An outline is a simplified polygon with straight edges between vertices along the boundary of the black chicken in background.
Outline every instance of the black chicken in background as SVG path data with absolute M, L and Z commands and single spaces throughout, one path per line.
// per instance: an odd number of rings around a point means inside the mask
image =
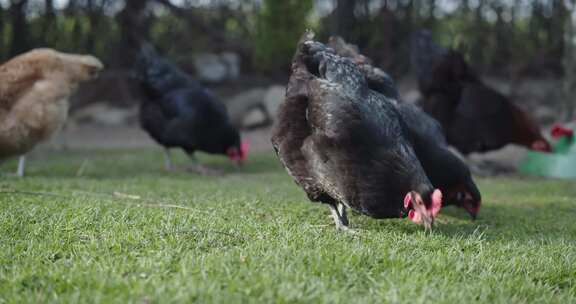
M 165 148 L 166 164 L 166 169 L 173 169 L 169 148 L 181 148 L 188 154 L 193 161 L 192 170 L 202 173 L 207 173 L 211 170 L 198 163 L 194 156 L 195 151 L 202 151 L 207 153 L 227 155 L 235 164 L 240 164 L 247 158 L 248 144 L 241 141 L 239 131 L 231 124 L 225 106 L 215 95 L 173 64 L 156 53 L 152 46 L 146 44 L 141 47 L 134 69 L 134 76 L 139 82 L 144 95 L 140 105 L 140 122 L 143 129 L 157 142 Z
M 475 220 L 481 205 L 481 195 L 474 181 L 467 165 L 449 149 L 442 127 L 435 119 L 425 113 L 416 106 L 402 101 L 392 78 L 384 71 L 370 64 L 370 59 L 359 53 L 358 49 L 348 44 L 341 38 L 331 36 L 329 45 L 333 47 L 338 54 L 352 59 L 357 64 L 364 75 L 371 89 L 384 95 L 390 100 L 395 102 L 415 152 L 427 175 L 434 186 L 443 192 L 443 205 L 455 205 L 465 209 Z M 437 50 L 429 49 L 430 52 L 440 52 Z
M 411 52 L 411 63 L 416 72 L 419 88 L 422 91 L 427 91 L 431 89 L 433 78 L 433 69 L 437 59 L 447 55 L 448 51 L 435 43 L 432 36 L 432 32 L 428 30 L 422 30 L 413 35 L 412 39 Z M 466 67 L 462 65 L 460 68 L 465 69 Z M 461 74 L 466 73 L 463 70 Z
M 377 218 L 409 217 L 412 221 L 430 228 L 442 204 L 442 193 L 431 184 L 415 154 L 394 101 L 370 89 L 367 81 L 357 65 L 351 59 L 338 56 L 334 50 L 314 40 L 312 33 L 307 33 L 298 45 L 292 66 L 292 72 L 287 89 L 286 99 L 279 109 L 277 123 L 273 129 L 272 143 L 282 163 L 289 173 L 307 194 L 310 200 L 328 204 L 337 227 L 344 230 L 348 228 L 347 208 Z
M 421 105 L 424 111 L 439 121 L 445 132 L 448 143 L 465 155 L 475 152 L 485 152 L 502 148 L 509 143 L 522 145 L 528 148 L 544 152 L 551 152 L 551 147 L 547 140 L 541 135 L 539 127 L 534 119 L 505 96 L 484 83 L 476 72 L 470 67 L 461 53 L 457 51 L 443 49 L 433 41 L 431 32 L 425 30 L 414 34 L 412 46 L 412 61 L 418 77 L 419 89 L 422 96 Z

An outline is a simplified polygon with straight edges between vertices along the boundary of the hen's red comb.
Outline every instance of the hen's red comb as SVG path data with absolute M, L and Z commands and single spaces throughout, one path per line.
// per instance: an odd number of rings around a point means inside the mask
M 551 136 L 556 139 L 558 139 L 565 136 L 569 137 L 573 137 L 574 135 L 574 131 L 559 124 L 558 124 L 554 126 L 551 131 Z

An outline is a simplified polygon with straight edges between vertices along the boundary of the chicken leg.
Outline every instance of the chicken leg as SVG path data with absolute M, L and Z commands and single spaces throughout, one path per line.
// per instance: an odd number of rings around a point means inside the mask
M 170 171 L 174 170 L 173 169 L 173 164 L 170 152 L 171 151 L 167 148 L 164 149 L 165 165 L 165 170 Z
M 349 225 L 349 221 L 347 215 L 347 208 L 344 204 L 340 203 L 338 205 L 338 210 L 340 214 L 343 221 L 344 225 L 348 226 Z
M 26 157 L 27 156 L 23 155 L 19 157 L 18 166 L 17 171 L 15 175 L 18 177 L 23 177 L 24 175 L 26 159 Z
M 348 227 L 349 223 L 347 216 L 346 208 L 343 204 L 339 203 L 337 204 L 329 204 L 329 207 L 337 229 L 345 231 L 349 231 L 351 232 L 354 230 L 352 230 Z

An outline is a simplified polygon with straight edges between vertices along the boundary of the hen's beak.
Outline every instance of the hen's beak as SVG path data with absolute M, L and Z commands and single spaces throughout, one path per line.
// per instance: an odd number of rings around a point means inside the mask
M 479 211 L 479 207 L 477 207 L 471 202 L 468 201 L 464 203 L 464 209 L 468 212 L 474 222 L 477 218 L 477 216 Z
M 100 60 L 93 56 L 87 55 L 86 55 L 79 57 L 82 59 L 80 59 L 84 67 L 87 69 L 90 79 L 94 79 L 98 77 L 99 73 L 104 69 L 104 66 Z
M 93 67 L 89 69 L 89 75 L 90 79 L 94 79 L 98 78 L 101 70 L 100 68 L 93 68 Z
M 477 218 L 477 213 L 474 213 L 470 211 L 467 212 L 470 214 L 472 221 L 475 221 Z

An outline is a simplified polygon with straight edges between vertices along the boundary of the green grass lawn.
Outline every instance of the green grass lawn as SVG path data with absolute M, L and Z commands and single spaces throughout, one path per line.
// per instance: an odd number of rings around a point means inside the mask
M 327 207 L 309 202 L 280 166 L 273 155 L 257 154 L 239 171 L 234 170 L 224 158 L 201 156 L 202 161 L 227 172 L 224 177 L 208 177 L 184 173 L 167 173 L 162 170 L 161 150 L 121 150 L 117 151 L 83 151 L 39 153 L 28 162 L 28 177 L 21 179 L 0 177 L 0 303 L 46 302 L 163 303 L 179 302 L 346 303 L 475 303 L 567 303 L 576 301 L 576 188 L 573 182 L 532 179 L 479 179 L 485 201 L 478 221 L 472 223 L 464 212 L 451 208 L 444 209 L 432 234 L 405 220 L 378 220 L 352 214 L 351 225 L 360 232 L 356 235 L 336 231 Z M 15 163 L 11 162 L 1 169 L 12 170 Z M 187 161 L 181 154 L 177 161 L 184 165 Z

